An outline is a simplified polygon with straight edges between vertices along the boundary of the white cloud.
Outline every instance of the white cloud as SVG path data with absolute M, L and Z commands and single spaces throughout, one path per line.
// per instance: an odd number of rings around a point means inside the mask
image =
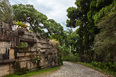
M 69 7 L 76 6 L 74 4 L 76 0 L 9 0 L 12 5 L 15 4 L 21 4 L 19 3 L 26 4 L 32 4 L 35 8 L 36 9 L 40 12 L 48 16 L 49 19 L 54 19 L 56 22 L 61 23 L 61 24 L 66 22 L 67 16 L 66 17 L 67 13 L 66 11 Z M 64 23 L 63 25 L 66 30 Z

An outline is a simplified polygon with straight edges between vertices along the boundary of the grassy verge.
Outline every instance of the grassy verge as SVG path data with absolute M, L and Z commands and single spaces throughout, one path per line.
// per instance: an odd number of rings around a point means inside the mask
M 3 77 L 27 77 L 36 75 L 47 72 L 51 71 L 55 71 L 61 68 L 60 67 L 60 66 L 52 68 L 51 68 L 39 70 L 27 72 L 27 73 L 22 75 L 12 74 L 11 74 Z
M 106 74 L 116 77 L 116 72 L 107 70 L 106 69 L 102 69 L 94 66 L 91 64 L 88 63 L 76 62 L 85 66 L 87 66 L 94 69 L 104 73 L 105 74 Z M 109 75 L 109 77 L 110 77 L 110 76 Z

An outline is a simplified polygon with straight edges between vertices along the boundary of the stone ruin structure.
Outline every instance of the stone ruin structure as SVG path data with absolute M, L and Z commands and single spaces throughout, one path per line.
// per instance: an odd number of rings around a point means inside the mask
M 58 64 L 58 60 L 57 62 L 58 57 L 57 55 L 58 49 L 57 47 L 50 44 L 49 45 L 49 41 L 48 39 L 44 39 L 38 34 L 33 33 L 31 32 L 25 31 L 25 30 L 20 28 L 16 30 L 12 31 L 9 26 L 9 25 L 3 22 L 0 22 L 0 76 L 2 76 L 17 72 L 17 71 L 26 70 L 35 70 L 35 69 L 51 67 L 59 65 Z M 19 47 L 21 43 L 22 42 L 26 42 L 27 46 L 28 47 L 23 48 L 19 48 Z

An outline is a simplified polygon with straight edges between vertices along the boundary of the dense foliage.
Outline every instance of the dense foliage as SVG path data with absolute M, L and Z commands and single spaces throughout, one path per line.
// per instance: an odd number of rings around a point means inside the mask
M 77 61 L 88 62 L 92 65 L 99 68 L 109 70 L 115 72 L 116 70 L 116 0 L 76 0 L 75 5 L 78 7 L 69 7 L 67 10 L 67 16 L 68 18 L 66 22 L 67 23 L 66 26 L 69 27 L 80 27 L 75 31 L 71 30 L 73 29 L 69 29 L 66 31 L 64 31 L 62 25 L 58 23 L 54 20 L 52 19 L 48 19 L 47 16 L 39 12 L 31 5 L 30 4 L 24 5 L 23 4 L 13 5 L 11 9 L 11 7 L 8 1 L 9 0 L 2 0 L 4 1 L 0 1 L 0 21 L 2 21 L 10 24 L 11 25 L 13 24 L 13 20 L 19 22 L 15 22 L 15 24 L 25 28 L 25 27 L 29 27 L 26 25 L 29 24 L 30 28 L 30 30 L 36 33 L 40 33 L 42 37 L 51 39 L 50 42 L 53 45 L 57 45 L 57 48 L 59 45 L 59 51 L 58 53 L 59 57 L 58 59 L 59 65 L 62 65 L 62 58 L 63 60 L 72 61 Z M 24 43 L 22 43 L 22 47 L 26 46 L 26 44 Z M 13 7 L 13 12 L 12 10 Z M 14 15 L 13 13 L 14 10 Z
M 111 53 L 107 53 L 108 52 L 111 52 L 108 50 L 105 51 L 103 46 L 103 44 L 96 47 L 95 47 L 98 42 L 99 41 L 94 41 L 95 37 L 95 35 L 99 33 L 101 30 L 96 26 L 100 19 L 106 15 L 110 10 L 110 14 L 111 13 L 116 10 L 115 7 L 116 9 L 116 1 L 114 0 L 106 1 L 108 0 L 87 0 L 89 1 L 85 0 L 76 0 L 76 2 L 75 3 L 77 7 L 71 7 L 67 9 L 68 14 L 67 15 L 69 19 L 67 21 L 67 26 L 70 27 L 75 27 L 79 26 L 79 28 L 77 32 L 77 33 L 79 36 L 79 38 L 76 45 L 76 51 L 78 52 L 81 59 L 81 61 L 88 62 L 90 62 L 94 60 L 98 60 L 98 57 L 101 57 L 102 59 L 99 61 L 104 61 L 106 57 L 102 56 L 102 57 L 100 56 L 103 55 L 103 53 L 102 52 L 104 51 L 104 55 L 107 55 L 105 54 L 106 52 L 108 56 L 109 55 L 112 56 Z M 108 43 L 107 41 L 107 48 L 112 49 Z M 96 56 L 95 54 L 98 53 L 99 52 L 102 54 Z M 110 29 L 110 31 L 112 31 L 108 26 L 107 29 L 103 29 L 105 30 Z M 105 36 L 103 39 L 103 35 L 102 38 L 101 36 L 102 40 L 106 39 L 105 38 Z M 104 33 L 102 30 L 102 33 L 102 34 Z M 101 22 L 104 21 L 103 19 Z M 96 38 L 99 39 L 100 37 Z M 101 47 L 102 51 L 100 50 Z M 106 23 L 102 24 L 103 25 Z M 107 36 L 108 37 L 111 35 Z M 105 45 L 105 40 L 104 43 Z M 109 41 L 111 41 L 110 39 Z M 112 46 L 114 46 L 113 44 Z M 94 44 L 95 42 L 95 45 Z M 115 47 L 114 48 L 115 50 Z
M 100 71 L 109 76 L 111 75 L 112 76 L 116 77 L 116 68 L 115 70 L 116 66 L 116 62 L 115 64 L 110 63 L 112 62 L 106 62 L 108 63 L 104 62 L 101 62 L 93 61 L 90 63 L 80 62 L 76 62 L 78 63 L 89 67 Z
M 8 0 L 1 0 L 0 3 L 0 21 L 2 21 L 9 24 L 10 26 L 11 27 L 13 23 L 12 19 L 13 21 L 13 12 L 12 7 L 9 2 Z
M 112 14 L 110 13 L 108 14 L 100 20 L 100 21 L 97 25 L 101 30 L 99 34 L 96 35 L 94 43 L 94 48 L 93 48 L 95 51 L 96 56 L 97 60 L 96 58 L 97 61 L 112 62 L 116 62 L 115 58 L 116 56 L 116 13 L 115 15 L 116 11 L 113 13 Z
M 67 27 L 75 27 L 79 26 L 78 30 L 77 28 L 77 33 L 79 37 L 75 45 L 76 51 L 79 55 L 80 59 L 80 61 L 85 62 L 90 62 L 90 65 L 97 67 L 103 70 L 111 71 L 113 76 L 116 71 L 116 65 L 115 67 L 116 59 L 116 24 L 116 0 L 87 0 L 75 0 L 77 1 L 75 3 L 77 7 L 69 7 L 67 10 L 68 14 L 67 15 L 69 19 L 67 21 Z
M 16 21 L 20 21 L 24 23 L 28 23 L 31 27 L 31 30 L 35 32 L 36 33 L 40 33 L 42 37 L 51 38 L 49 37 L 53 34 L 59 35 L 62 34 L 63 30 L 63 27 L 58 23 L 54 20 L 52 19 L 48 19 L 47 16 L 37 11 L 33 6 L 34 5 L 26 4 L 28 5 L 19 4 L 17 5 L 13 5 L 12 8 L 13 6 L 14 16 L 14 20 Z

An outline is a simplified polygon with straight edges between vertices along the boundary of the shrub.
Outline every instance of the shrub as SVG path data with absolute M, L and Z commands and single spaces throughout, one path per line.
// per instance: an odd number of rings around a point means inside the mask
M 77 55 L 79 54 L 77 54 L 73 55 L 69 56 L 69 55 L 62 58 L 64 61 L 71 61 L 76 62 L 80 60 L 79 56 Z
M 115 73 L 116 69 L 116 63 L 107 62 L 109 63 L 102 62 L 99 62 L 93 61 L 90 63 L 94 66 L 99 68 L 103 70 L 114 71 Z
M 59 66 L 63 65 L 63 63 L 61 57 L 58 57 L 58 64 Z

